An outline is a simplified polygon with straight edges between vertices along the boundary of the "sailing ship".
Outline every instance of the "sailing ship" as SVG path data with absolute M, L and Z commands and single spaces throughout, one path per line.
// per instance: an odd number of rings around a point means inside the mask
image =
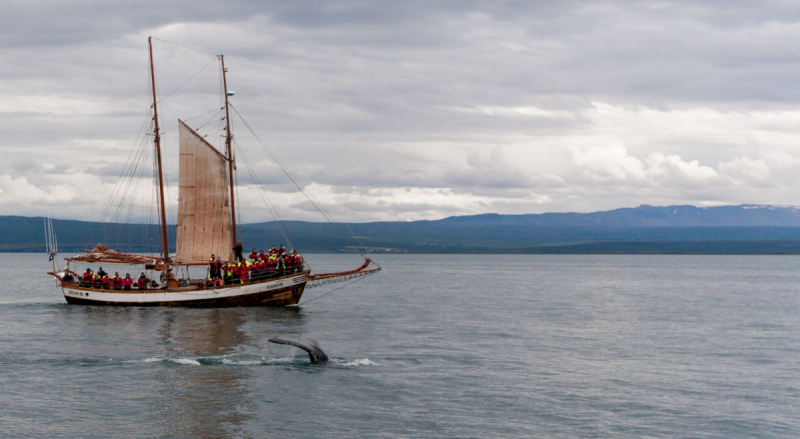
M 169 254 L 169 245 L 159 120 L 152 38 L 148 39 L 152 94 L 153 150 L 157 175 L 158 230 L 161 252 L 148 255 L 115 251 L 99 243 L 82 254 L 66 258 L 66 268 L 61 269 L 55 261 L 55 237 L 50 223 L 46 224 L 48 249 L 55 268 L 49 274 L 56 278 L 68 303 L 86 305 L 219 307 L 242 306 L 286 306 L 298 304 L 306 288 L 361 278 L 380 271 L 380 267 L 362 254 L 365 263 L 353 270 L 330 273 L 313 273 L 305 262 L 288 270 L 279 270 L 253 280 L 219 285 L 206 283 L 206 278 L 192 280 L 189 267 L 209 264 L 211 254 L 218 256 L 222 262 L 236 262 L 234 249 L 238 242 L 235 191 L 235 157 L 232 146 L 229 97 L 233 95 L 228 89 L 224 56 L 219 54 L 224 101 L 224 150 L 219 150 L 185 122 L 178 119 L 179 147 L 179 192 L 175 255 Z M 70 265 L 82 263 L 126 264 L 141 267 L 148 273 L 159 273 L 161 283 L 153 282 L 143 289 L 114 289 L 80 281 L 81 275 L 71 270 Z M 175 277 L 178 270 L 184 272 L 182 278 Z

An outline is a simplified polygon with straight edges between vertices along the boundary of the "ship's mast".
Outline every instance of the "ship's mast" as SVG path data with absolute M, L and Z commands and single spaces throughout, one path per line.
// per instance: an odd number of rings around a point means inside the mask
M 160 206 L 161 228 L 162 239 L 163 259 L 167 269 L 169 265 L 169 251 L 167 233 L 167 225 L 165 209 L 164 183 L 163 178 L 159 126 L 158 122 L 156 90 L 154 72 L 152 44 L 151 37 L 148 37 L 148 41 L 150 53 L 150 64 L 153 98 L 154 141 L 157 160 L 160 197 Z
M 235 247 L 238 242 L 237 240 L 234 191 L 234 184 L 233 173 L 234 169 L 231 143 L 232 141 L 232 135 L 230 127 L 230 122 L 227 85 L 226 78 L 227 70 L 224 65 L 224 55 L 220 55 L 223 81 L 225 104 L 226 138 L 226 145 L 228 157 L 229 169 L 229 179 L 231 211 L 232 237 L 232 246 Z

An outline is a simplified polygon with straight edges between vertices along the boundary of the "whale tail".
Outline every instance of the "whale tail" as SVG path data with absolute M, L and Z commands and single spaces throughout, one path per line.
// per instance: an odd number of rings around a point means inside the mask
M 282 336 L 278 336 L 267 340 L 273 343 L 293 346 L 302 349 L 308 353 L 311 363 L 323 363 L 327 362 L 329 358 L 322 350 L 317 340 L 306 334 L 301 334 L 296 338 L 291 338 Z

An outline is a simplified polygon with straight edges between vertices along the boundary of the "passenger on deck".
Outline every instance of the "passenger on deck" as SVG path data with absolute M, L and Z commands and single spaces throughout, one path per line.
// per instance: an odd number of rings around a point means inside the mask
M 108 276 L 108 273 L 104 271 L 102 267 L 99 267 L 99 269 L 97 273 L 97 275 L 101 277 Z
M 254 280 L 261 280 L 265 278 L 266 270 L 266 262 L 262 259 L 258 259 L 258 260 L 254 266 L 254 270 L 255 274 L 254 276 Z
M 233 246 L 233 250 L 237 261 L 242 261 L 244 260 L 243 253 L 243 246 L 241 241 L 240 240 L 234 248 Z
M 81 285 L 83 287 L 91 287 L 92 283 L 93 273 L 91 269 L 87 268 L 83 275 Z
M 124 279 L 122 279 L 122 283 L 124 291 L 125 290 L 130 290 L 132 289 L 133 279 L 131 278 L 129 273 L 126 273 L 126 275 Z
M 233 274 L 232 267 L 230 263 L 224 265 L 224 275 L 223 279 L 226 286 L 232 284 L 234 279 Z
M 258 260 L 265 261 L 267 257 L 264 252 L 263 250 L 260 250 L 258 255 Z
M 151 280 L 147 278 L 143 272 L 142 272 L 138 280 L 137 281 L 137 288 L 141 291 L 143 291 L 147 289 L 148 284 Z
M 100 289 L 102 288 L 102 277 L 97 274 L 93 274 L 92 279 L 91 287 L 93 288 Z
M 278 276 L 283 276 L 286 272 L 285 257 L 281 254 L 277 256 L 277 268 Z M 282 245 L 281 248 L 283 247 Z
M 294 272 L 298 272 L 302 271 L 303 267 L 303 259 L 297 254 L 296 250 L 293 250 L 290 254 L 292 271 Z
M 277 251 L 274 246 L 271 246 L 268 252 L 268 256 L 270 256 L 276 253 Z
M 253 248 L 248 258 L 250 261 L 251 262 L 255 262 L 256 258 L 257 260 L 258 254 L 255 248 Z
M 74 278 L 69 271 L 66 271 L 63 277 L 62 278 L 63 281 L 67 282 L 74 283 Z
M 239 265 L 240 281 L 240 283 L 247 283 L 249 282 L 251 267 L 252 264 L 246 261 L 242 261 Z
M 231 270 L 233 274 L 233 284 L 239 284 L 240 282 L 240 269 L 238 263 L 233 263 L 231 267 Z
M 215 254 L 212 254 L 208 261 L 209 267 L 209 275 L 213 275 L 216 261 L 216 257 Z
M 278 259 L 277 255 L 273 254 L 271 254 L 268 259 L 267 262 L 267 273 L 269 277 L 273 277 L 275 275 L 277 268 L 277 259 Z
M 284 255 L 284 262 L 286 269 L 287 273 L 291 273 L 294 271 L 294 267 L 293 262 L 294 259 L 291 253 L 287 253 L 289 254 Z
M 209 277 L 213 279 L 219 277 L 220 275 L 221 266 L 220 259 L 213 254 L 212 253 L 209 263 Z
M 284 245 L 281 244 L 279 248 L 276 252 L 279 256 L 284 255 L 287 253 L 286 248 L 285 250 Z
M 105 275 L 101 277 L 101 285 L 102 289 L 109 289 L 110 287 L 110 281 L 107 275 Z
M 113 289 L 116 290 L 120 290 L 122 287 L 122 278 L 120 277 L 118 272 L 115 272 L 115 274 L 113 278 L 112 276 L 110 283 Z

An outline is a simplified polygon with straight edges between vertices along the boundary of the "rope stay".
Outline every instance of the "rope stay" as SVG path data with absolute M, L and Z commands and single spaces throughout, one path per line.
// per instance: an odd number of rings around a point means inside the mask
M 266 205 L 279 231 L 290 245 L 291 247 L 296 249 L 296 245 L 284 223 L 277 210 L 266 192 L 263 188 L 263 185 L 258 178 L 242 149 L 234 139 L 235 147 L 241 156 L 245 165 L 245 168 L 250 176 L 259 194 Z
M 354 273 L 345 274 L 337 276 L 319 279 L 312 279 L 307 282 L 306 287 L 307 289 L 314 288 L 326 285 L 344 282 L 369 276 L 376 273 L 381 270 L 379 269 L 375 270 L 369 271 L 362 271 Z
M 158 100 L 156 103 L 160 103 L 168 97 L 186 84 L 193 79 L 210 65 L 218 60 L 218 55 L 216 57 L 194 74 L 181 84 Z
M 350 286 L 359 281 L 369 276 L 367 275 L 364 276 L 361 276 L 348 283 L 323 294 L 308 300 L 302 303 L 298 304 L 298 306 L 302 306 L 307 304 L 313 301 L 338 291 L 346 287 Z M 311 288 L 309 285 L 307 288 Z M 374 273 L 369 273 L 372 274 Z
M 126 221 L 130 219 L 136 200 L 139 185 L 134 183 L 144 177 L 146 171 L 149 148 L 146 132 L 152 125 L 152 112 L 148 109 L 138 135 L 130 152 L 98 223 L 90 238 L 87 247 L 91 247 L 99 233 L 101 233 L 101 239 L 106 240 L 110 239 L 116 229 L 115 227 L 123 214 L 125 207 L 127 207 Z M 117 239 L 122 240 L 127 233 L 127 224 L 125 224 Z M 105 222 L 109 214 L 108 222 Z
M 212 53 L 204 50 L 198 49 L 180 44 L 168 41 L 155 37 L 149 37 L 155 40 L 160 41 L 165 43 L 170 44 L 187 49 L 207 54 L 215 56 L 219 56 L 219 54 Z
M 279 130 L 275 126 L 267 117 L 266 121 L 278 137 L 287 151 L 288 151 L 295 160 L 296 164 L 301 165 L 301 162 Z M 349 232 L 351 237 L 359 244 L 356 249 L 366 247 L 350 226 L 350 225 L 338 218 L 339 219 L 338 223 Z M 248 92 L 250 92 L 250 88 L 246 85 L 244 80 L 238 75 L 238 71 L 236 69 L 230 68 L 241 84 L 243 89 Z M 322 211 L 325 215 L 334 216 L 322 206 L 315 206 L 317 209 Z M 254 98 L 250 98 L 257 105 L 260 110 L 264 111 L 264 110 L 259 101 Z M 296 176 L 292 176 L 301 186 L 305 186 L 301 180 Z M 247 93 L 245 96 L 251 95 L 253 93 Z M 360 251 L 359 252 L 363 257 L 364 255 Z M 310 195 L 303 194 L 309 197 Z M 284 171 L 287 172 L 288 168 Z
M 366 257 L 357 245 L 345 234 L 313 200 L 298 183 L 294 177 L 290 174 L 280 161 L 264 143 L 241 115 L 233 104 L 230 104 L 230 106 L 262 147 L 279 167 L 300 192 L 325 219 L 360 255 L 366 259 Z

